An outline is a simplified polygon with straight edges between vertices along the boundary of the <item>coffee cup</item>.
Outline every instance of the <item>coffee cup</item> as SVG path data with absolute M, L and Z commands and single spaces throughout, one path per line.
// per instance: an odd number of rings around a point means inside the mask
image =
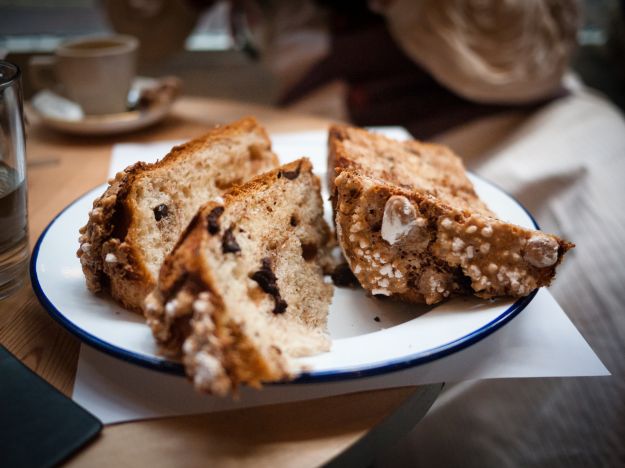
M 132 36 L 120 35 L 107 36 L 83 38 L 66 42 L 60 45 L 52 56 L 37 56 L 32 58 L 29 63 L 31 78 L 35 87 L 50 89 L 79 104 L 85 114 L 109 114 L 127 111 L 129 91 L 136 73 L 136 58 L 138 46 L 138 40 Z

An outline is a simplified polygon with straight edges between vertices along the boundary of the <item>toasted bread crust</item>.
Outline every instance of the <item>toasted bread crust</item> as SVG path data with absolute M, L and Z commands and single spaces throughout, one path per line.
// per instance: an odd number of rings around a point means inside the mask
M 255 172 L 241 174 L 237 181 L 241 182 L 261 171 L 278 165 L 277 157 L 271 151 L 271 145 L 266 132 L 252 117 L 248 117 L 228 125 L 215 127 L 201 137 L 175 147 L 161 160 L 150 164 L 139 162 L 119 173 L 111 180 L 104 194 L 95 200 L 87 223 L 80 231 L 80 247 L 78 253 L 89 290 L 93 292 L 107 291 L 126 308 L 141 313 L 144 297 L 153 289 L 156 279 L 154 274 L 147 265 L 141 237 L 141 222 L 138 215 L 137 200 L 142 196 L 138 187 L 163 168 L 175 168 L 193 155 L 217 143 L 236 139 L 251 132 L 259 133 L 263 148 L 249 149 L 251 159 L 258 158 Z M 178 220 L 182 227 L 184 220 Z
M 406 189 L 421 190 L 438 198 L 450 205 L 463 209 L 467 209 L 488 216 L 495 216 L 479 198 L 467 176 L 462 160 L 448 148 L 442 145 L 422 142 L 415 140 L 397 141 L 380 134 L 372 133 L 360 128 L 344 125 L 334 125 L 329 128 L 328 147 L 328 185 L 332 195 L 334 186 L 334 181 L 339 171 L 347 169 L 380 179 Z
M 472 294 L 486 298 L 505 296 L 519 297 L 527 295 L 536 288 L 549 285 L 564 254 L 575 245 L 555 236 L 500 221 L 478 198 L 459 158 L 446 149 L 414 142 L 398 142 L 357 129 L 337 127 L 330 131 L 330 163 L 334 169 L 331 176 L 333 207 L 338 240 L 350 267 L 361 285 L 372 294 L 378 294 L 409 302 L 433 304 L 455 295 Z M 400 170 L 387 168 L 387 158 L 393 158 Z

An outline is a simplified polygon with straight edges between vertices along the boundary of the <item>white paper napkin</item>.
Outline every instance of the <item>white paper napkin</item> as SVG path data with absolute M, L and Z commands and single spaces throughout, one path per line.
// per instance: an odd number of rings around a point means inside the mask
M 541 290 L 527 308 L 501 329 L 478 343 L 451 355 L 427 364 L 389 374 L 340 382 L 317 384 L 268 385 L 261 391 L 242 389 L 240 401 L 197 395 L 185 378 L 165 374 L 127 363 L 84 346 L 81 349 L 73 397 L 77 402 L 107 423 L 166 416 L 200 413 L 310 399 L 367 390 L 433 383 L 496 378 L 588 376 L 610 375 L 607 370 L 547 290 Z M 272 135 L 273 148 L 284 163 L 305 155 L 309 157 L 318 173 L 326 170 L 325 130 Z M 153 161 L 163 156 L 176 142 L 168 141 L 145 144 L 122 144 L 114 146 L 109 174 L 111 176 L 138 160 Z M 407 132 L 400 128 L 376 129 L 398 139 L 408 137 Z
M 197 394 L 186 378 L 165 374 L 122 361 L 82 345 L 73 396 L 76 402 L 94 414 L 106 424 L 125 421 L 167 416 L 201 413 L 318 398 L 367 390 L 443 382 L 497 378 L 589 376 L 610 375 L 607 370 L 547 290 L 541 290 L 527 308 L 509 323 L 481 341 L 463 350 L 436 361 L 401 371 L 378 376 L 331 383 L 270 385 L 259 391 L 243 388 L 239 401 Z

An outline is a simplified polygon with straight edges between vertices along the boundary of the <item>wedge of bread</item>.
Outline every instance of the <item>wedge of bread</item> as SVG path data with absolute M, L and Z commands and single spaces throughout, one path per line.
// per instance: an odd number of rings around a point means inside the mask
M 293 358 L 327 351 L 331 344 L 326 330 L 328 309 L 334 288 L 324 281 L 322 266 L 331 238 L 329 229 L 324 220 L 319 180 L 313 173 L 308 159 L 301 159 L 257 177 L 223 195 L 223 201 L 211 201 L 200 210 L 163 264 L 157 287 L 146 299 L 145 312 L 147 321 L 163 353 L 182 356 L 187 373 L 199 390 L 221 395 L 233 392 L 241 384 L 259 387 L 264 382 L 288 379 L 300 372 Z
M 278 166 L 278 159 L 271 150 L 271 145 L 265 130 L 252 118 L 245 118 L 231 124 L 214 128 L 203 136 L 175 148 L 161 160 L 153 164 L 138 163 L 117 174 L 101 197 L 95 200 L 87 223 L 80 231 L 80 247 L 78 252 L 88 288 L 93 292 L 107 291 L 126 308 L 140 313 L 145 296 L 154 288 L 161 264 L 199 207 L 210 199 L 221 194 L 234 184 L 241 183 L 260 173 Z
M 574 245 L 556 236 L 518 226 L 499 220 L 477 196 L 460 159 L 444 146 L 413 141 L 400 142 L 360 129 L 344 126 L 334 126 L 329 133 L 329 176 L 338 241 L 352 271 L 362 286 L 374 295 L 383 295 L 410 302 L 433 304 L 455 295 L 472 293 L 483 298 L 502 296 L 520 297 L 550 283 L 563 256 Z

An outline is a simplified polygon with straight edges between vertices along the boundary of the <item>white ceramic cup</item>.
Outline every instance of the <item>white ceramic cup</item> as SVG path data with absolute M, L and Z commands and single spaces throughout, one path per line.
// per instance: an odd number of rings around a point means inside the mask
M 29 63 L 32 81 L 36 87 L 52 89 L 80 105 L 85 114 L 109 114 L 127 111 L 128 93 L 136 73 L 136 58 L 139 41 L 132 36 L 120 35 L 107 36 L 84 38 L 65 42 L 57 48 L 53 56 L 43 56 L 33 57 Z

